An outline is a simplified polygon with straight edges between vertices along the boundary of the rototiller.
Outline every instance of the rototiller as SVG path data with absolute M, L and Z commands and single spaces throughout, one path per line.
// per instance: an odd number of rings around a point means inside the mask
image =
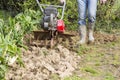
M 53 5 L 43 4 L 39 4 L 41 3 L 37 0 L 36 1 L 37 3 L 40 8 L 40 9 L 43 14 L 43 16 L 40 23 L 41 25 L 41 29 L 42 27 L 43 31 L 37 30 L 39 31 L 33 31 L 34 35 L 34 39 L 36 40 L 40 40 L 38 41 L 43 40 L 50 40 L 50 46 L 51 48 L 54 44 L 54 40 L 58 34 L 59 35 L 72 36 L 68 34 L 63 33 L 65 32 L 65 25 L 63 20 L 64 14 L 66 3 L 65 1 L 62 6 L 58 5 Z M 59 15 L 58 8 L 61 8 L 62 10 L 61 17 L 62 18 L 58 19 L 58 13 Z M 40 43 L 35 42 L 36 45 L 37 43 L 37 45 Z
M 63 6 L 53 5 L 40 4 L 38 0 L 36 0 L 43 14 L 43 17 L 41 21 L 41 27 L 45 30 L 50 31 L 54 31 L 52 32 L 56 31 L 60 32 L 64 32 L 65 29 L 63 28 L 65 28 L 64 21 L 62 20 L 64 16 L 64 12 L 66 3 L 63 4 Z M 62 9 L 62 14 L 61 19 L 58 19 L 58 12 L 57 8 L 62 8 L 63 10 Z M 43 10 L 44 5 L 45 7 Z

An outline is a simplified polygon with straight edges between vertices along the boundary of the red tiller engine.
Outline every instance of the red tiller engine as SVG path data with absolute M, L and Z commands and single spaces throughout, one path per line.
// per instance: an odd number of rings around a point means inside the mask
M 65 30 L 65 25 L 63 20 L 62 19 L 58 19 L 58 12 L 57 8 L 56 8 L 53 6 L 49 6 L 45 8 L 44 11 L 44 15 L 41 21 L 41 26 L 44 30 L 49 31 L 55 31 L 62 32 L 62 34 Z

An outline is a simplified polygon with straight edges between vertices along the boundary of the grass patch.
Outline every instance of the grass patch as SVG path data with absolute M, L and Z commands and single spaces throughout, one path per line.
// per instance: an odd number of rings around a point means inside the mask
M 67 77 L 63 79 L 66 80 L 90 80 L 84 77 L 84 78 L 79 77 L 75 75 L 71 77 Z
M 81 68 L 81 70 L 92 74 L 92 75 L 97 76 L 99 73 L 99 71 L 90 66 L 86 66 L 88 67 Z
M 53 74 L 49 77 L 53 79 L 51 80 L 60 80 L 58 75 L 57 74 Z
M 90 50 L 92 49 L 88 46 L 86 45 L 82 45 L 78 47 L 77 50 L 78 55 L 80 55 L 88 53 L 89 49 Z
M 104 80 L 115 80 L 114 76 L 110 73 L 107 73 Z

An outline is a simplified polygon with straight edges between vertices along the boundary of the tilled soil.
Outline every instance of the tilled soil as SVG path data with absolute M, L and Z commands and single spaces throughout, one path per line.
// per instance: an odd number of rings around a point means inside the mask
M 60 40 L 59 43 L 54 49 L 48 49 L 45 47 L 28 46 L 29 48 L 28 50 L 22 49 L 22 56 L 23 62 L 25 66 L 26 67 L 21 67 L 16 63 L 15 63 L 11 66 L 9 71 L 6 75 L 6 80 L 53 80 L 53 76 L 56 75 L 59 79 L 63 79 L 64 77 L 68 77 L 73 75 L 75 74 L 79 76 L 79 75 L 83 75 L 81 76 L 83 77 L 88 75 L 86 74 L 78 71 L 79 67 L 83 67 L 83 66 L 88 64 L 85 58 L 86 56 L 87 58 L 87 54 L 79 56 L 80 55 L 77 55 L 76 47 L 75 46 L 78 40 L 79 40 L 78 33 L 77 35 L 73 37 L 69 40 L 70 39 L 61 38 L 61 42 Z M 96 38 L 95 43 L 92 45 L 96 45 L 94 47 L 101 44 L 106 44 L 108 43 L 117 41 L 118 39 L 116 35 L 103 33 L 98 32 L 94 35 Z M 107 70 L 108 66 L 111 68 L 109 65 L 102 65 L 100 69 L 105 70 L 103 69 Z M 115 73 L 117 78 L 118 77 L 119 79 L 119 73 L 118 75 L 119 69 L 120 67 L 117 67 Z M 99 80 L 103 78 L 96 78 L 92 79 L 90 76 L 91 79 L 88 80 Z M 100 48 L 103 49 L 99 51 L 105 51 L 109 53 L 111 52 L 107 51 L 106 50 L 105 48 Z M 109 56 L 109 54 L 106 54 L 106 56 Z M 89 51 L 89 50 L 85 52 L 88 53 Z M 108 61 L 109 59 L 111 57 L 108 57 Z M 82 56 L 82 60 L 81 58 Z M 117 71 L 118 69 L 118 73 Z
M 25 65 L 25 67 L 21 67 L 15 64 L 14 63 L 8 74 L 7 75 L 7 80 L 52 80 L 51 76 L 54 74 L 57 74 L 60 79 L 65 78 L 63 77 L 71 76 L 73 72 L 77 67 L 78 65 L 79 60 L 80 62 L 80 56 L 77 56 L 77 53 L 70 51 L 66 48 L 62 47 L 64 46 L 58 45 L 56 49 L 53 50 L 44 48 L 43 46 L 43 48 L 31 46 L 29 50 L 25 51 L 27 50 L 22 49 L 23 55 L 22 53 L 22 58 Z

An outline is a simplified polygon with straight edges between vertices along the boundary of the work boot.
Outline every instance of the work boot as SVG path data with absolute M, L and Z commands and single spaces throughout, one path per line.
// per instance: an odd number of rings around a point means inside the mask
M 78 44 L 85 44 L 86 40 L 86 26 L 85 25 L 81 25 L 80 27 L 79 25 L 79 29 L 80 41 L 79 40 Z
M 93 43 L 94 41 L 94 36 L 93 35 L 95 23 L 89 23 L 88 26 L 88 41 L 89 43 Z

